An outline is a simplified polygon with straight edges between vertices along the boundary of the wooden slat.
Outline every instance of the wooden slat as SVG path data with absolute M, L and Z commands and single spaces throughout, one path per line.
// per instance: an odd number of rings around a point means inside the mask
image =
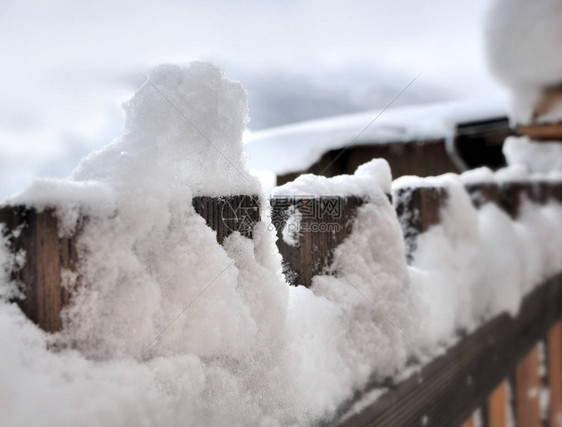
M 539 404 L 540 388 L 539 365 L 539 349 L 536 345 L 518 364 L 516 370 L 516 384 L 515 388 L 516 404 L 516 415 L 517 425 L 521 427 L 540 427 L 540 409 Z
M 351 232 L 357 210 L 363 203 L 363 199 L 356 197 L 288 197 L 278 196 L 270 200 L 272 212 L 272 224 L 276 227 L 278 239 L 276 243 L 283 260 L 286 275 L 291 284 L 298 285 L 311 286 L 312 279 L 315 275 L 323 273 L 331 264 L 334 250 Z M 298 242 L 294 245 L 288 244 L 283 238 L 283 230 L 293 209 L 300 211 Z
M 532 179 L 531 184 L 533 189 L 534 199 L 539 204 L 543 205 L 547 203 L 551 200 L 552 196 L 552 189 L 553 187 L 551 182 L 545 180 L 539 179 Z
M 490 395 L 487 402 L 487 427 L 507 427 L 507 388 L 508 386 L 506 381 L 503 381 Z
M 536 289 L 524 298 L 518 315 L 513 318 L 507 314 L 503 314 L 486 323 L 446 352 L 446 354 L 433 360 L 418 373 L 401 383 L 393 386 L 383 382 L 374 380 L 364 392 L 358 392 L 354 398 L 341 407 L 342 414 L 365 393 L 375 387 L 390 387 L 390 391 L 381 396 L 375 403 L 365 408 L 357 414 L 352 415 L 340 424 L 348 427 L 355 426 L 401 427 L 420 425 L 420 420 L 426 416 L 429 426 L 449 426 L 460 425 L 478 408 L 484 405 L 487 399 L 501 381 L 508 377 L 515 368 L 519 360 L 535 347 L 537 342 L 542 339 L 553 324 L 562 318 L 562 275 L 558 275 Z
M 549 190 L 550 196 L 550 198 L 554 201 L 559 202 L 557 203 L 562 203 L 562 182 L 557 181 L 559 182 L 552 182 L 551 181 Z
M 562 140 L 562 123 L 555 123 L 553 124 L 536 124 L 524 126 L 519 126 L 518 129 L 519 132 L 528 136 L 537 141 L 544 140 Z
M 481 207 L 487 203 L 499 203 L 500 197 L 500 186 L 496 183 L 492 183 L 484 182 L 486 183 L 470 184 L 466 184 L 465 188 L 471 198 L 473 205 L 477 208 Z
M 234 196 L 214 197 L 194 197 L 192 201 L 195 211 L 205 219 L 207 225 L 216 232 L 217 240 L 221 245 L 225 238 L 236 231 L 241 233 L 245 237 L 252 238 L 255 225 L 260 220 L 259 201 L 259 197 L 254 195 L 232 195 Z
M 512 218 L 516 218 L 518 216 L 524 199 L 534 200 L 538 197 L 534 190 L 533 185 L 529 182 L 503 182 L 500 187 L 500 205 Z
M 404 236 L 407 252 L 408 261 L 412 261 L 417 245 L 417 236 L 426 231 L 432 226 L 439 223 L 440 219 L 440 210 L 447 201 L 448 196 L 445 188 L 436 186 L 434 187 L 401 187 L 394 191 L 393 196 L 394 205 Z
M 547 370 L 549 393 L 548 424 L 549 427 L 560 427 L 560 422 L 562 419 L 562 322 L 557 322 L 549 331 L 547 337 Z
M 59 331 L 62 327 L 60 313 L 64 305 L 68 303 L 70 297 L 68 292 L 62 285 L 61 274 L 64 269 L 76 270 L 78 257 L 75 246 L 75 238 L 59 238 L 57 220 L 52 209 L 47 209 L 41 212 L 23 207 L 0 207 L 0 223 L 5 224 L 4 233 L 8 236 L 13 252 L 25 251 L 25 264 L 20 270 L 13 272 L 13 279 L 23 284 L 25 298 L 17 301 L 23 312 L 35 323 L 46 331 L 51 332 Z M 20 232 L 13 233 L 16 229 Z

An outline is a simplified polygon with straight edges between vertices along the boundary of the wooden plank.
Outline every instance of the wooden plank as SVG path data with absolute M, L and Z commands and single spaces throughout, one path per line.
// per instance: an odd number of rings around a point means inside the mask
M 291 284 L 310 287 L 314 276 L 325 272 L 331 265 L 334 251 L 351 232 L 358 208 L 364 203 L 360 197 L 289 197 L 277 196 L 270 200 L 272 216 L 272 223 L 276 229 L 278 239 L 276 243 L 283 258 L 284 268 L 287 278 Z M 283 232 L 290 218 L 298 210 L 300 218 L 293 224 L 295 229 L 289 229 L 297 241 L 291 244 L 283 239 Z
M 558 203 L 562 203 L 562 182 L 552 182 L 551 181 L 549 190 L 551 199 L 558 202 Z
M 460 425 L 478 408 L 484 406 L 488 397 L 496 388 L 516 367 L 519 360 L 529 353 L 545 335 L 552 325 L 562 318 L 562 275 L 557 275 L 524 298 L 518 314 L 515 318 L 503 313 L 485 324 L 427 365 L 418 373 L 398 384 L 373 380 L 364 391 L 357 392 L 353 399 L 340 407 L 340 414 L 344 414 L 362 395 L 376 387 L 391 388 L 373 404 L 340 422 L 342 426 L 355 426 L 402 427 L 420 425 L 420 420 L 425 417 L 428 426 L 449 426 Z
M 548 422 L 548 427 L 559 427 L 562 419 L 562 322 L 559 321 L 550 329 L 547 335 L 547 370 L 549 393 Z
M 470 197 L 473 204 L 477 209 L 481 208 L 484 204 L 489 203 L 494 203 L 498 204 L 500 199 L 500 188 L 498 184 L 489 182 L 483 182 L 485 183 L 470 184 L 466 184 L 465 188 Z
M 403 187 L 394 191 L 393 195 L 394 205 L 404 236 L 408 261 L 411 262 L 417 246 L 417 236 L 426 231 L 432 226 L 439 223 L 440 219 L 440 210 L 446 203 L 448 197 L 445 187 Z
M 259 197 L 255 195 L 233 195 L 235 196 L 213 197 L 202 196 L 193 198 L 192 203 L 196 212 L 205 219 L 207 225 L 216 232 L 217 240 L 221 245 L 225 238 L 234 232 L 240 232 L 244 237 L 252 238 L 255 225 L 260 221 Z
M 523 427 L 540 427 L 540 412 L 539 401 L 540 391 L 539 362 L 539 349 L 536 345 L 518 364 L 516 370 L 515 399 L 516 397 L 516 415 L 517 425 Z
M 487 427 L 507 427 L 507 388 L 508 386 L 506 381 L 503 381 L 490 395 L 487 402 L 487 408 L 486 415 Z
M 277 179 L 277 185 L 281 185 L 294 180 L 301 174 L 308 173 L 330 177 L 345 174 L 353 174 L 359 165 L 363 164 L 374 158 L 381 158 L 388 161 L 394 178 L 405 175 L 428 176 L 434 176 L 450 172 L 460 172 L 447 152 L 443 138 L 433 140 L 399 141 L 388 140 L 386 144 L 379 143 L 355 145 L 345 149 L 332 150 L 323 154 L 320 159 L 306 169 L 296 172 L 279 175 Z M 506 138 L 503 135 L 502 141 Z
M 518 216 L 524 199 L 533 200 L 537 200 L 537 195 L 534 190 L 533 185 L 529 182 L 503 182 L 500 187 L 500 205 L 512 218 L 516 218 Z
M 75 246 L 75 238 L 59 238 L 57 220 L 52 209 L 47 209 L 41 212 L 20 206 L 21 207 L 0 207 L 0 223 L 5 224 L 4 232 L 9 238 L 10 244 L 14 252 L 23 251 L 25 255 L 25 264 L 20 270 L 13 272 L 13 278 L 24 286 L 25 299 L 17 301 L 23 312 L 35 323 L 46 331 L 51 332 L 59 331 L 62 327 L 60 313 L 65 304 L 69 302 L 69 295 L 67 291 L 62 285 L 61 274 L 64 269 L 76 270 L 78 258 Z
M 528 136 L 532 139 L 536 141 L 551 141 L 562 140 L 562 123 L 555 123 L 551 124 L 540 124 L 524 125 L 518 126 L 518 131 L 523 134 Z
M 551 182 L 546 180 L 538 179 L 532 179 L 531 182 L 532 190 L 534 197 L 533 196 L 534 201 L 542 205 L 548 203 L 552 198 L 552 191 L 553 187 Z

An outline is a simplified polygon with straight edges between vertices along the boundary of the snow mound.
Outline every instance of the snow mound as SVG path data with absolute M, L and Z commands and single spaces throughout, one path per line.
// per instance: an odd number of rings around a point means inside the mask
M 374 188 L 381 188 L 385 193 L 389 194 L 392 180 L 390 168 L 386 160 L 382 159 L 374 159 L 358 167 L 354 175 L 340 175 L 329 178 L 320 175 L 308 174 L 301 175 L 293 181 L 275 188 L 272 194 L 282 196 L 350 196 L 367 197 L 372 193 Z
M 509 165 L 514 165 L 518 164 L 525 165 L 531 172 L 536 173 L 547 174 L 556 171 L 562 171 L 562 144 L 556 141 L 550 142 L 546 141 L 534 142 L 527 137 L 508 137 L 504 143 L 503 148 L 503 152 Z
M 333 416 L 339 405 L 377 373 L 385 376 L 402 369 L 412 350 L 399 332 L 374 313 L 362 294 L 393 315 L 397 328 L 415 336 L 408 291 L 408 281 L 399 226 L 384 192 L 391 185 L 388 164 L 376 161 L 359 169 L 355 176 L 330 184 L 335 194 L 353 189 L 368 191 L 372 201 L 362 207 L 346 246 L 335 254 L 334 261 L 341 276 L 318 277 L 314 290 L 287 286 L 272 231 L 264 220 L 255 226 L 253 241 L 233 232 L 220 247 L 213 232 L 191 206 L 193 195 L 260 194 L 264 214 L 268 208 L 257 181 L 249 175 L 241 141 L 247 117 L 246 94 L 239 83 L 228 80 L 218 68 L 198 62 L 187 67 L 159 66 L 127 105 L 127 123 L 125 135 L 83 161 L 69 180 L 39 180 L 10 203 L 55 209 L 64 234 L 72 233 L 80 217 L 87 217 L 77 241 L 80 263 L 77 273 L 68 277 L 74 298 L 63 313 L 63 331 L 52 336 L 37 330 L 8 299 L 17 294 L 17 287 L 7 279 L 16 261 L 0 244 L 0 342 L 10 348 L 0 370 L 0 382 L 8 388 L 10 398 L 0 404 L 6 424 L 26 424 L 40 417 L 48 424 L 129 425 L 210 425 L 262 425 L 313 424 Z
M 531 118 L 534 107 L 540 96 L 543 89 L 550 86 L 556 86 L 562 84 L 562 56 L 558 54 L 562 40 L 562 3 L 558 0 L 540 0 L 536 1 L 518 0 L 494 0 L 490 9 L 486 25 L 487 39 L 487 55 L 491 70 L 513 93 L 516 120 L 527 123 Z
M 257 180 L 248 173 L 246 165 L 247 160 L 243 150 L 242 137 L 249 118 L 245 91 L 240 83 L 227 79 L 221 70 L 207 63 L 193 63 L 187 69 L 173 65 L 158 66 L 150 75 L 148 79 L 125 106 L 127 115 L 125 133 L 121 139 L 89 157 L 81 163 L 73 174 L 73 180 L 111 181 L 115 185 L 135 183 L 139 188 L 163 186 L 169 191 L 179 188 L 189 187 L 194 195 L 204 194 L 208 196 L 257 193 L 260 188 Z

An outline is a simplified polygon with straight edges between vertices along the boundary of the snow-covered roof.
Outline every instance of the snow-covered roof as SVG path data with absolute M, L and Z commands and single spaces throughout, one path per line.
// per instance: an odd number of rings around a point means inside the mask
M 456 125 L 460 123 L 489 119 L 508 115 L 508 101 L 504 98 L 490 98 L 492 99 L 445 102 L 412 106 L 390 108 L 385 111 L 378 110 L 298 123 L 270 129 L 250 134 L 246 137 L 245 149 L 248 154 L 250 169 L 258 171 L 269 171 L 280 174 L 305 170 L 319 159 L 327 151 L 345 147 L 353 142 L 353 145 L 365 145 L 445 138 L 453 133 Z

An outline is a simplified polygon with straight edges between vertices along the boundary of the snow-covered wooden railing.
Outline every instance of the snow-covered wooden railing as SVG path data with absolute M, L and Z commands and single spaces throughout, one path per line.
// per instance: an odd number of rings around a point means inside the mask
M 232 232 L 237 231 L 245 237 L 252 238 L 254 225 L 260 220 L 259 201 L 258 196 L 240 195 L 226 197 L 194 197 L 192 202 L 196 212 L 204 218 L 208 226 L 215 230 L 218 242 L 222 243 Z
M 486 425 L 490 427 L 507 426 L 508 404 L 506 380 L 514 383 L 515 413 L 518 426 L 541 426 L 538 399 L 540 392 L 537 344 L 547 338 L 547 367 L 548 384 L 552 403 L 549 409 L 549 426 L 557 426 L 560 408 L 561 365 L 562 331 L 560 320 L 562 316 L 562 275 L 550 280 L 525 298 L 518 316 L 514 318 L 505 313 L 488 322 L 476 331 L 462 339 L 459 343 L 406 380 L 399 384 L 391 386 L 389 391 L 373 404 L 342 422 L 341 426 L 459 426 L 467 420 L 466 426 L 471 425 L 473 412 L 480 409 Z
M 334 249 L 350 234 L 353 223 L 358 207 L 364 203 L 363 199 L 356 197 L 281 197 L 270 198 L 271 210 L 271 221 L 277 232 L 277 247 L 282 255 L 287 277 L 292 284 L 301 284 L 310 288 L 313 276 L 323 272 L 330 266 Z M 298 220 L 292 223 L 293 214 L 298 211 Z M 283 234 L 294 233 L 294 237 L 287 239 Z M 299 230 L 291 230 L 292 225 Z
M 34 322 L 47 332 L 59 331 L 62 327 L 61 310 L 69 302 L 70 294 L 64 283 L 67 273 L 75 273 L 78 261 L 76 242 L 80 232 L 79 226 L 72 237 L 62 237 L 59 232 L 58 221 L 53 209 L 45 209 L 41 211 L 21 206 L 0 206 L 0 224 L 4 224 L 4 232 L 7 236 L 13 253 L 24 253 L 26 260 L 21 268 L 16 268 L 12 274 L 14 279 L 24 285 L 25 298 L 17 300 L 23 312 Z M 228 197 L 194 197 L 192 202 L 196 212 L 204 218 L 208 226 L 216 232 L 217 240 L 219 244 L 235 230 L 245 236 L 251 238 L 255 224 L 260 220 L 259 201 L 258 196 L 236 195 Z
M 435 425 L 460 425 L 479 408 L 490 427 L 506 425 L 507 384 L 511 381 L 514 392 L 515 415 L 520 425 L 533 426 L 540 422 L 537 393 L 540 388 L 538 344 L 546 339 L 547 367 L 547 381 L 550 392 L 549 425 L 554 426 L 562 409 L 562 325 L 562 275 L 549 280 L 526 297 L 517 316 L 499 315 L 469 335 L 411 377 L 399 384 L 371 384 L 391 388 L 383 397 L 345 420 L 337 419 L 335 423 L 348 426 L 369 425 L 386 426 Z M 29 318 L 49 332 L 59 331 L 62 325 L 60 312 L 71 296 L 63 282 L 66 272 L 75 272 L 79 259 L 76 249 L 76 237 L 80 231 L 73 237 L 60 237 L 54 212 L 48 209 L 39 212 L 32 209 L 8 206 L 0 209 L 0 223 L 4 223 L 14 253 L 26 251 L 26 263 L 13 273 L 25 286 L 26 298 L 18 302 Z M 289 270 L 294 273 L 292 280 L 294 284 L 310 285 L 312 277 L 329 268 L 334 250 L 350 233 L 357 210 L 366 202 L 359 197 L 326 197 L 291 199 L 276 197 L 270 201 L 272 208 L 272 222 L 279 236 L 278 247 Z M 450 201 L 446 189 L 437 185 L 403 187 L 393 195 L 397 214 L 402 223 L 409 253 L 416 251 L 416 237 L 441 221 L 440 209 Z M 260 219 L 259 202 L 257 196 L 234 196 L 230 198 L 197 197 L 192 200 L 195 210 L 217 234 L 220 243 L 235 230 L 251 238 L 254 224 Z M 562 185 L 547 180 L 518 183 L 500 184 L 495 183 L 467 184 L 466 189 L 476 207 L 482 206 L 484 202 L 494 202 L 516 219 L 523 196 L 538 204 L 553 199 L 562 202 Z M 299 238 L 293 245 L 282 234 L 287 231 L 288 212 L 296 207 L 300 213 Z M 358 393 L 342 407 L 342 412 L 362 395 Z M 331 229 L 328 224 L 338 224 L 338 229 Z
M 29 318 L 43 329 L 49 332 L 54 332 L 60 330 L 62 326 L 60 312 L 64 305 L 68 303 L 70 295 L 68 291 L 62 284 L 65 271 L 75 271 L 78 260 L 75 244 L 75 239 L 59 236 L 57 220 L 52 209 L 46 209 L 40 212 L 36 210 L 20 206 L 16 207 L 8 207 L 0 208 L 0 224 L 5 224 L 4 231 L 7 235 L 13 252 L 25 254 L 26 262 L 22 267 L 13 271 L 13 278 L 24 285 L 25 299 L 17 300 L 22 310 Z
M 417 246 L 416 240 L 418 235 L 426 231 L 432 226 L 440 223 L 440 210 L 446 202 L 447 198 L 447 194 L 446 189 L 440 186 L 426 186 L 420 187 L 415 186 L 411 187 L 402 187 L 395 191 L 393 195 L 396 211 L 403 230 L 407 252 L 406 253 L 409 260 L 411 260 Z
M 517 426 L 540 427 L 544 420 L 549 427 L 559 426 L 562 415 L 562 274 L 552 278 L 525 297 L 516 318 L 504 313 L 489 321 L 473 333 L 463 338 L 443 355 L 399 384 L 373 384 L 373 387 L 387 386 L 389 390 L 373 404 L 365 407 L 337 423 L 346 427 L 365 426 L 422 426 L 426 425 L 471 427 L 475 425 L 474 412 L 480 411 L 480 421 L 487 427 L 503 427 L 508 425 L 509 411 L 514 415 Z M 535 203 L 545 204 L 552 199 L 562 203 L 562 186 L 556 182 L 535 180 L 530 182 L 519 182 L 466 184 L 465 187 L 475 207 L 479 208 L 488 202 L 496 203 L 513 218 L 517 218 L 525 198 Z M 415 242 L 417 235 L 440 221 L 439 210 L 447 201 L 447 191 L 438 186 L 402 188 L 394 195 L 398 213 L 407 241 L 410 255 L 416 249 Z M 540 405 L 542 390 L 548 390 L 549 398 L 546 420 L 541 416 Z M 541 378 L 540 354 L 541 346 L 545 349 L 545 374 Z M 361 392 L 348 403 L 348 408 L 361 399 Z M 508 395 L 509 387 L 512 391 L 512 399 Z

